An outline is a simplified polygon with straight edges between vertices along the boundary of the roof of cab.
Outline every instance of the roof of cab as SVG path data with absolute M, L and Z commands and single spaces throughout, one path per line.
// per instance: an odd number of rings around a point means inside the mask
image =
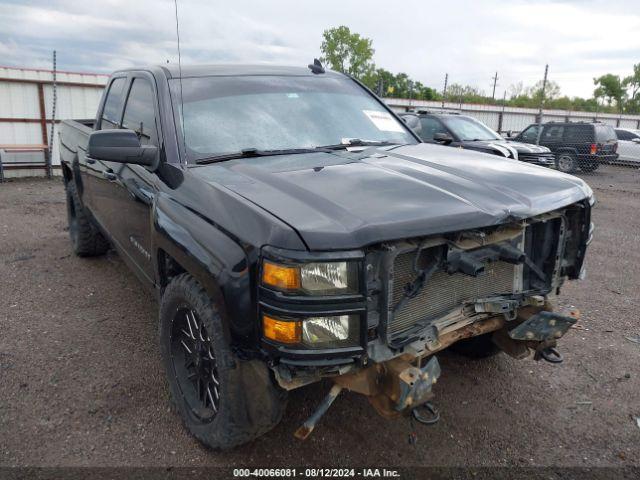
M 177 64 L 164 64 L 157 67 L 162 69 L 168 78 L 181 78 L 197 77 L 218 76 L 240 76 L 263 75 L 294 76 L 315 76 L 308 67 L 302 67 L 263 65 L 184 65 L 180 68 Z M 341 74 L 327 69 L 325 74 L 318 74 L 321 75 L 340 76 Z

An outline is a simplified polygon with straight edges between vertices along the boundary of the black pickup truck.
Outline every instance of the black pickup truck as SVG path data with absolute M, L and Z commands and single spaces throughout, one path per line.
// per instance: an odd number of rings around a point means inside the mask
M 591 189 L 579 178 L 540 167 L 422 142 L 386 105 L 356 80 L 322 68 L 317 62 L 307 68 L 258 66 L 154 67 L 115 72 L 107 85 L 95 121 L 64 121 L 59 133 L 71 240 L 77 256 L 102 255 L 111 245 L 158 299 L 160 349 L 173 399 L 189 431 L 208 446 L 225 449 L 248 441 L 276 426 L 284 412 L 287 391 L 324 379 L 332 381 L 331 391 L 295 435 L 304 439 L 343 388 L 366 395 L 381 414 L 391 417 L 409 413 L 424 421 L 440 370 L 435 353 L 450 346 L 475 357 L 503 351 L 520 359 L 533 353 L 535 359 L 559 360 L 556 342 L 576 319 L 553 309 L 553 300 L 565 280 L 579 278 L 592 232 L 590 214 L 594 199 Z

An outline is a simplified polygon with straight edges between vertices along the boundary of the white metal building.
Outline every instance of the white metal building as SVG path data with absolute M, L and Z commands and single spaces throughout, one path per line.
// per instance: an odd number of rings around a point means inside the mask
M 53 100 L 53 72 L 48 70 L 6 67 L 0 67 L 0 147 L 5 177 L 45 175 L 45 156 L 51 133 L 51 124 Z M 57 98 L 55 115 L 56 123 L 61 119 L 76 118 L 93 118 L 108 76 L 99 74 L 58 71 L 56 85 Z M 57 141 L 57 133 L 54 133 L 52 160 L 53 172 L 59 171 L 59 161 Z

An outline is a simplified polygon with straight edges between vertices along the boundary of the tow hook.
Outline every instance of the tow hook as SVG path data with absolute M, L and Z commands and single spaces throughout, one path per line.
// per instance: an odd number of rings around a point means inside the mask
M 554 347 L 548 347 L 535 352 L 534 360 L 538 360 L 543 359 L 549 363 L 558 364 L 563 362 L 564 358 L 562 354 Z
M 437 423 L 440 419 L 440 413 L 431 402 L 425 402 L 425 403 L 416 407 L 412 409 L 412 415 L 415 420 L 425 425 L 433 425 Z M 425 410 L 429 413 L 428 417 L 423 416 L 420 411 Z

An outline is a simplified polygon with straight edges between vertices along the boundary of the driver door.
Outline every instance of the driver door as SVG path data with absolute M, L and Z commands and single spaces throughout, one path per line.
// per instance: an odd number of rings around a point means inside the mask
M 119 212 L 121 220 L 115 233 L 121 248 L 125 253 L 128 261 L 144 282 L 150 284 L 154 284 L 154 274 L 151 243 L 151 232 L 152 226 L 151 209 L 158 190 L 159 178 L 155 173 L 140 165 L 122 164 L 117 172 L 117 191 L 114 196 L 115 209 Z M 122 120 L 122 127 L 136 132 L 142 145 L 152 145 L 159 147 L 159 138 L 157 98 L 153 77 L 142 72 L 133 76 L 125 103 Z

